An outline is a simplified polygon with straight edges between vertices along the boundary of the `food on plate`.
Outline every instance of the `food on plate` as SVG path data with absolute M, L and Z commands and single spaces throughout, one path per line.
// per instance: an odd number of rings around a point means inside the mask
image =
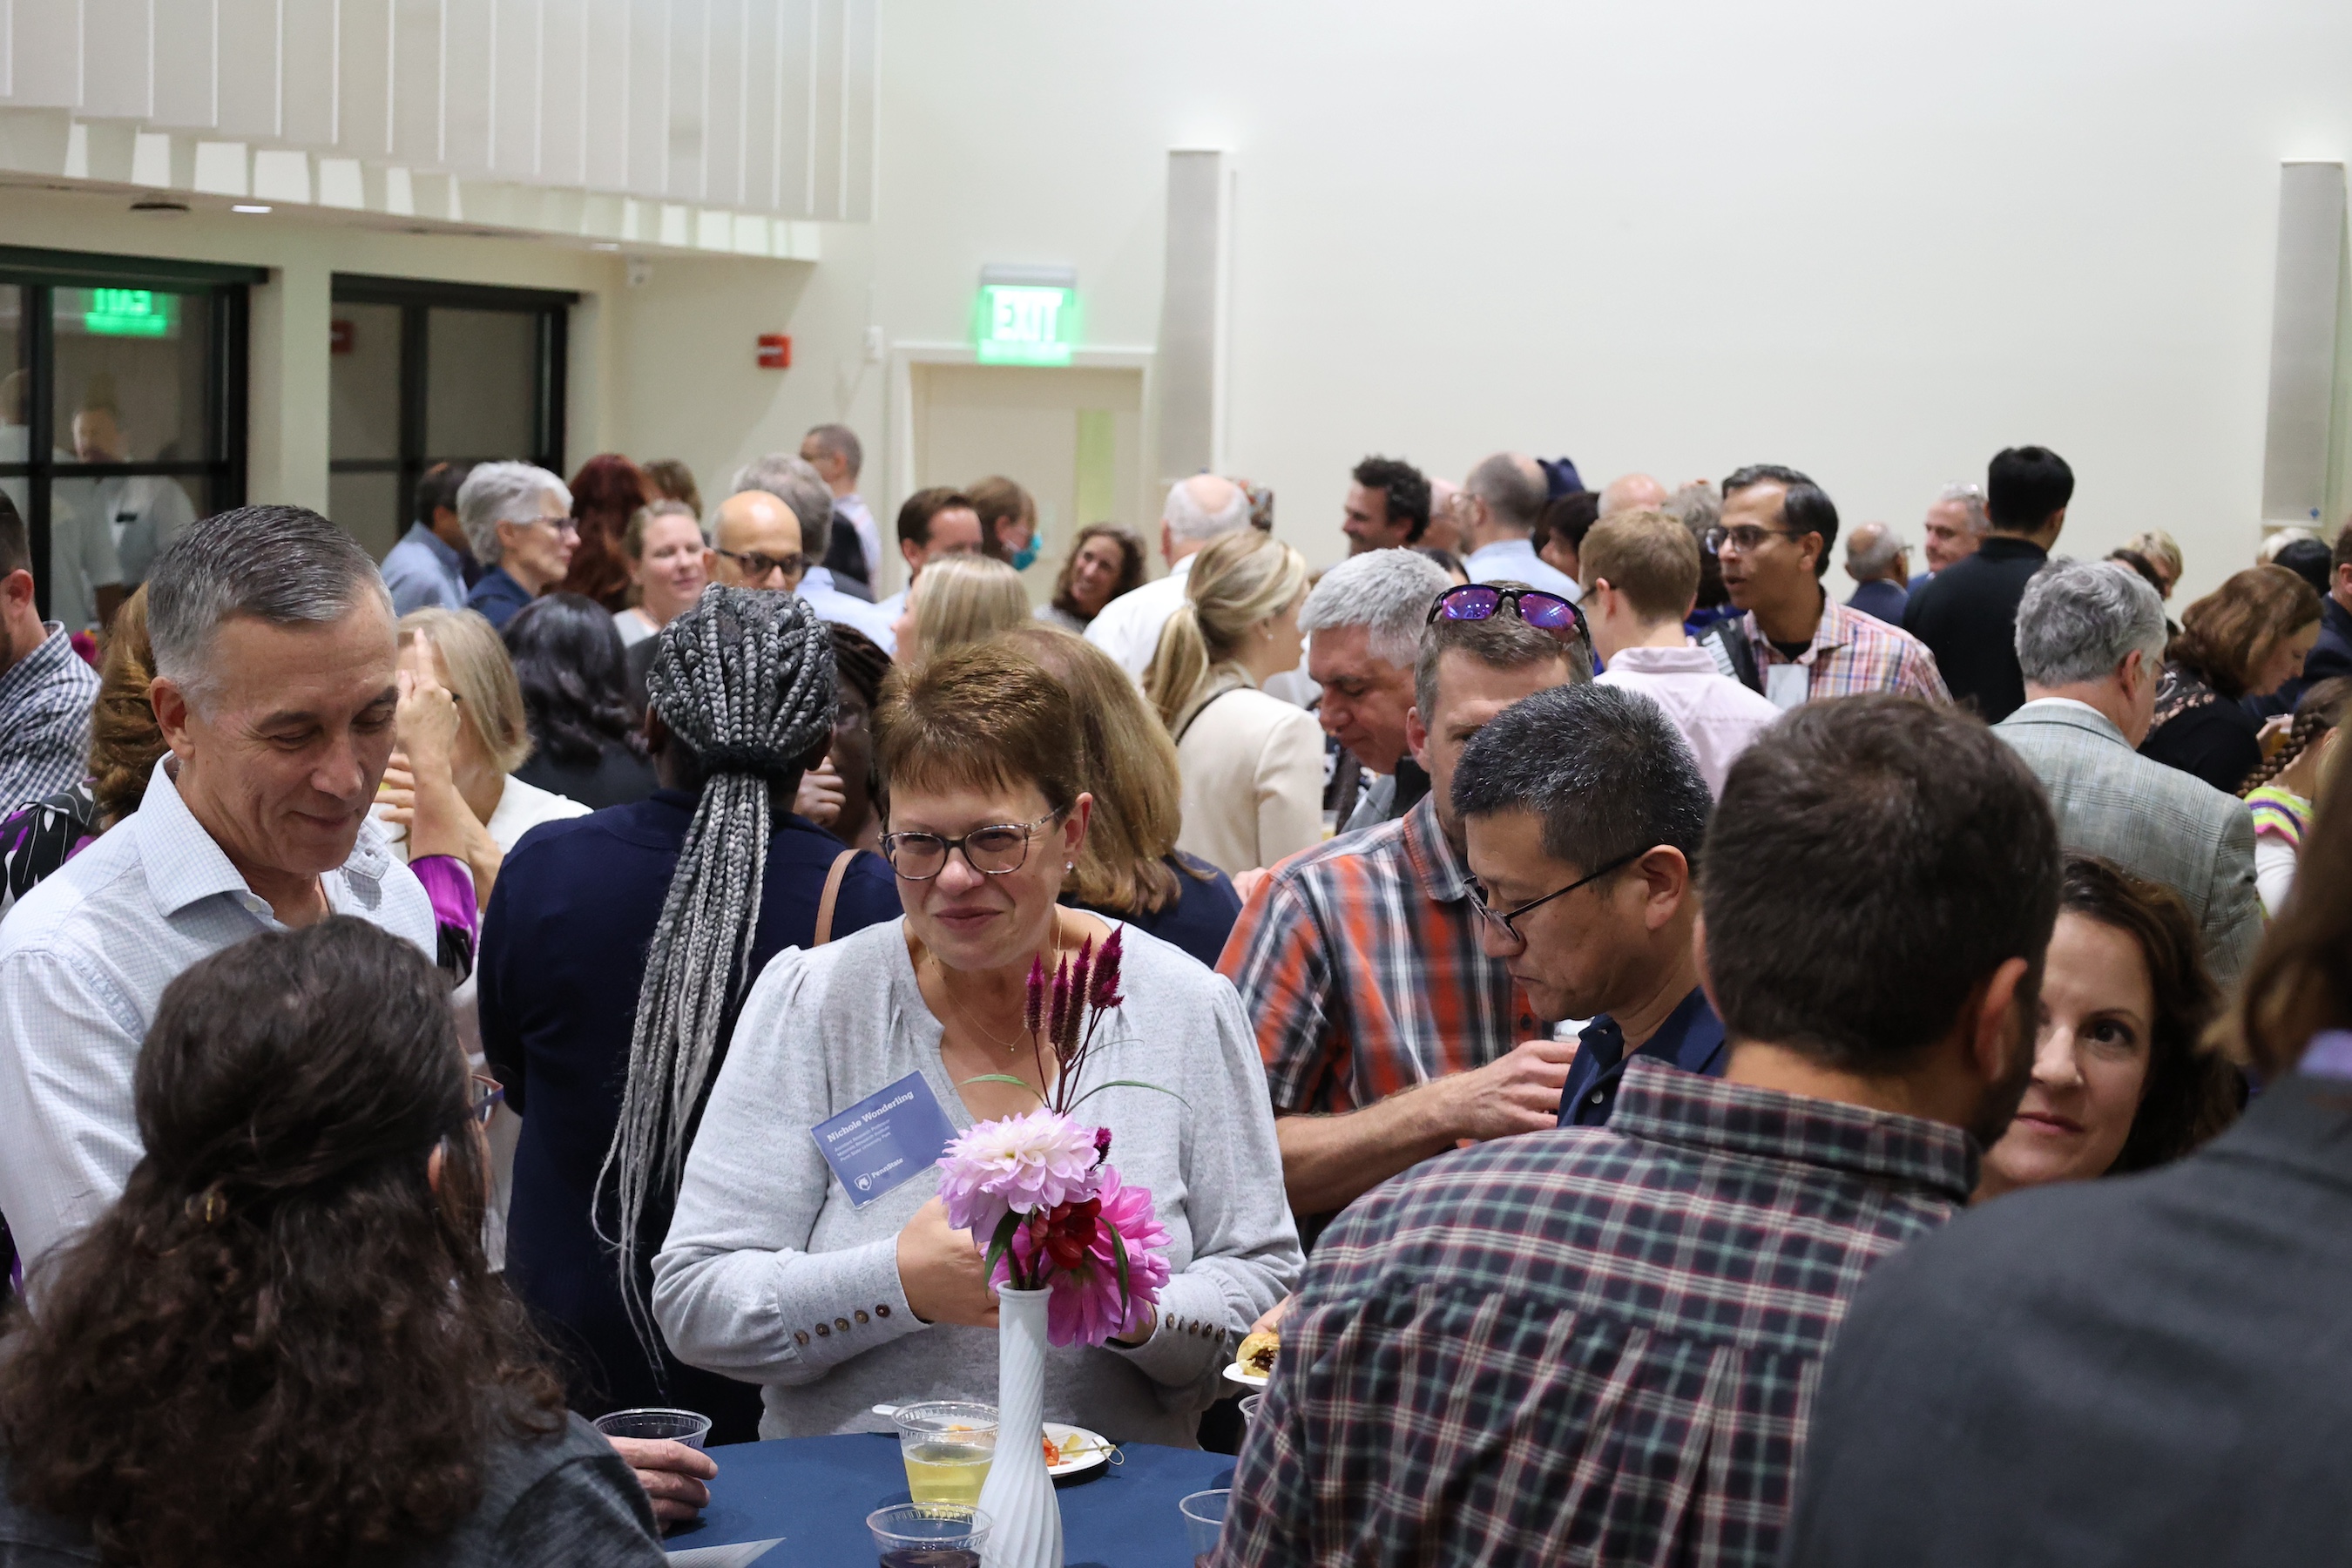
M 1244 1373 L 1255 1377 L 1269 1377 L 1274 1368 L 1279 1347 L 1279 1333 L 1275 1331 L 1260 1331 L 1250 1334 L 1244 1339 L 1237 1352 L 1236 1363 Z

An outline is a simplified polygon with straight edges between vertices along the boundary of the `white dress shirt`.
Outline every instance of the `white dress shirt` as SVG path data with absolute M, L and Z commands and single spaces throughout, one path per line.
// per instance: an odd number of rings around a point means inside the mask
M 186 490 L 176 480 L 162 476 L 119 476 L 100 480 L 96 487 L 98 515 L 106 521 L 119 560 L 125 594 L 145 580 L 156 557 L 196 518 Z
M 175 760 L 167 754 L 152 775 L 138 812 L 89 846 L 17 903 L 0 925 L 0 1208 L 27 1266 L 95 1220 L 118 1196 L 142 1152 L 133 1108 L 133 1076 L 142 1043 L 166 985 L 193 964 L 258 932 L 284 929 L 183 802 L 170 776 Z M 373 821 L 363 823 L 350 858 L 321 880 L 331 910 L 377 923 L 434 958 L 437 946 L 435 915 L 423 885 L 392 855 Z
M 866 569 L 866 576 L 869 582 L 878 570 L 882 554 L 878 529 L 867 505 L 856 492 L 835 498 L 834 509 L 851 523 L 858 537 Z M 823 552 L 821 547 L 817 552 L 821 558 Z
M 1756 737 L 1780 717 L 1781 710 L 1774 703 L 1717 670 L 1712 654 L 1699 647 L 1635 647 L 1620 649 L 1596 681 L 1639 691 L 1656 701 L 1689 743 L 1712 795 L 1720 797 L 1730 765 Z
M 1086 638 L 1118 661 L 1139 682 L 1150 663 L 1165 624 L 1184 601 L 1189 575 L 1196 552 L 1177 562 L 1166 575 L 1146 583 L 1110 602 L 1087 628 Z
M 1511 538 L 1492 542 L 1469 554 L 1462 564 L 1473 584 L 1513 579 L 1574 602 L 1581 600 L 1580 585 L 1541 559 L 1528 538 Z
M 896 658 L 895 625 L 905 597 L 903 594 L 877 605 L 835 588 L 831 573 L 816 567 L 808 574 L 795 591 L 823 621 L 846 626 L 866 635 L 891 657 Z

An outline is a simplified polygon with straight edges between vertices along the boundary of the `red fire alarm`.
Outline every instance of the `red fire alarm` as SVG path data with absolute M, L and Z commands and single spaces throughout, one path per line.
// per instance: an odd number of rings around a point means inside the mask
M 758 363 L 762 368 L 777 369 L 789 368 L 792 363 L 792 339 L 787 333 L 765 333 L 758 337 Z

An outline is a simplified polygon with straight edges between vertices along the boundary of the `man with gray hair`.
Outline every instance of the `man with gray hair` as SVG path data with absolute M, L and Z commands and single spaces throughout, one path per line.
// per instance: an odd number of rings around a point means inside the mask
M 1184 600 L 1192 559 L 1213 541 L 1251 524 L 1251 501 L 1248 492 L 1226 479 L 1203 473 L 1171 485 L 1163 510 L 1160 542 L 1169 573 L 1111 601 L 1087 627 L 1085 637 L 1116 659 L 1139 681 L 1157 649 L 1162 627 Z
M 580 540 L 576 521 L 570 514 L 573 500 L 561 477 L 528 463 L 503 461 L 480 464 L 472 469 L 457 494 L 457 512 L 474 556 L 486 571 L 467 596 L 466 605 L 501 629 L 518 610 L 563 579 Z
M 100 1215 L 121 1192 L 142 1150 L 133 1110 L 133 1069 L 165 986 L 192 964 L 254 934 L 350 915 L 378 924 L 436 956 L 436 914 L 423 884 L 392 852 L 368 814 L 394 743 L 397 650 L 391 601 L 374 564 L 346 532 L 299 507 L 264 506 L 235 510 L 191 525 L 160 555 L 146 585 L 154 673 L 148 696 L 169 751 L 153 770 L 138 810 L 35 889 L 0 923 L 0 1124 L 9 1131 L 0 1167 L 0 1207 L 27 1268 Z
M 1307 674 L 1322 689 L 1318 715 L 1324 728 L 1345 749 L 1338 776 L 1348 776 L 1349 759 L 1376 776 L 1360 797 L 1338 801 L 1344 833 L 1399 818 L 1429 791 L 1429 778 L 1409 753 L 1407 720 L 1414 702 L 1414 671 L 1432 603 L 1453 584 L 1442 567 L 1410 548 L 1393 548 L 1356 553 L 1326 573 L 1307 597 L 1297 624 L 1309 637 Z
M 2103 856 L 2134 874 L 2178 890 L 2197 922 L 2210 969 L 2225 988 L 2240 975 L 2262 934 L 2263 916 L 2256 889 L 2252 823 L 2244 804 L 2187 773 L 2140 756 L 2135 750 L 2151 725 L 2167 633 L 2161 602 L 2143 578 L 2117 563 L 2056 558 L 2028 582 L 2018 612 L 2014 641 L 2027 700 L 1993 729 L 2018 752 L 2048 792 L 2064 847 Z
M 1937 573 L 1976 552 L 1991 528 L 1983 487 L 1972 482 L 1957 482 L 1945 486 L 1927 512 L 1924 525 L 1926 570 L 1908 585 L 1915 592 Z
M 1892 626 L 1900 626 L 1908 596 L 1907 542 L 1885 522 L 1871 521 L 1859 524 L 1846 538 L 1845 572 L 1859 585 L 1845 605 Z
M 1538 557 L 1531 535 L 1549 499 L 1548 482 L 1542 468 L 1530 456 L 1507 452 L 1492 455 L 1473 467 L 1463 484 L 1462 503 L 1467 510 L 1465 534 L 1473 550 L 1463 563 L 1472 583 L 1514 580 L 1575 602 L 1582 592 L 1575 581 Z

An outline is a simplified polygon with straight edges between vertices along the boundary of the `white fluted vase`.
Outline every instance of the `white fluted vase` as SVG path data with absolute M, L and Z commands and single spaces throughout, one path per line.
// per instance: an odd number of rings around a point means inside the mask
M 1000 1309 L 997 1446 L 978 1504 L 992 1522 L 982 1556 L 982 1568 L 1064 1568 L 1063 1535 L 1057 1497 L 1044 1459 L 1042 1424 L 1049 1290 L 999 1289 Z

